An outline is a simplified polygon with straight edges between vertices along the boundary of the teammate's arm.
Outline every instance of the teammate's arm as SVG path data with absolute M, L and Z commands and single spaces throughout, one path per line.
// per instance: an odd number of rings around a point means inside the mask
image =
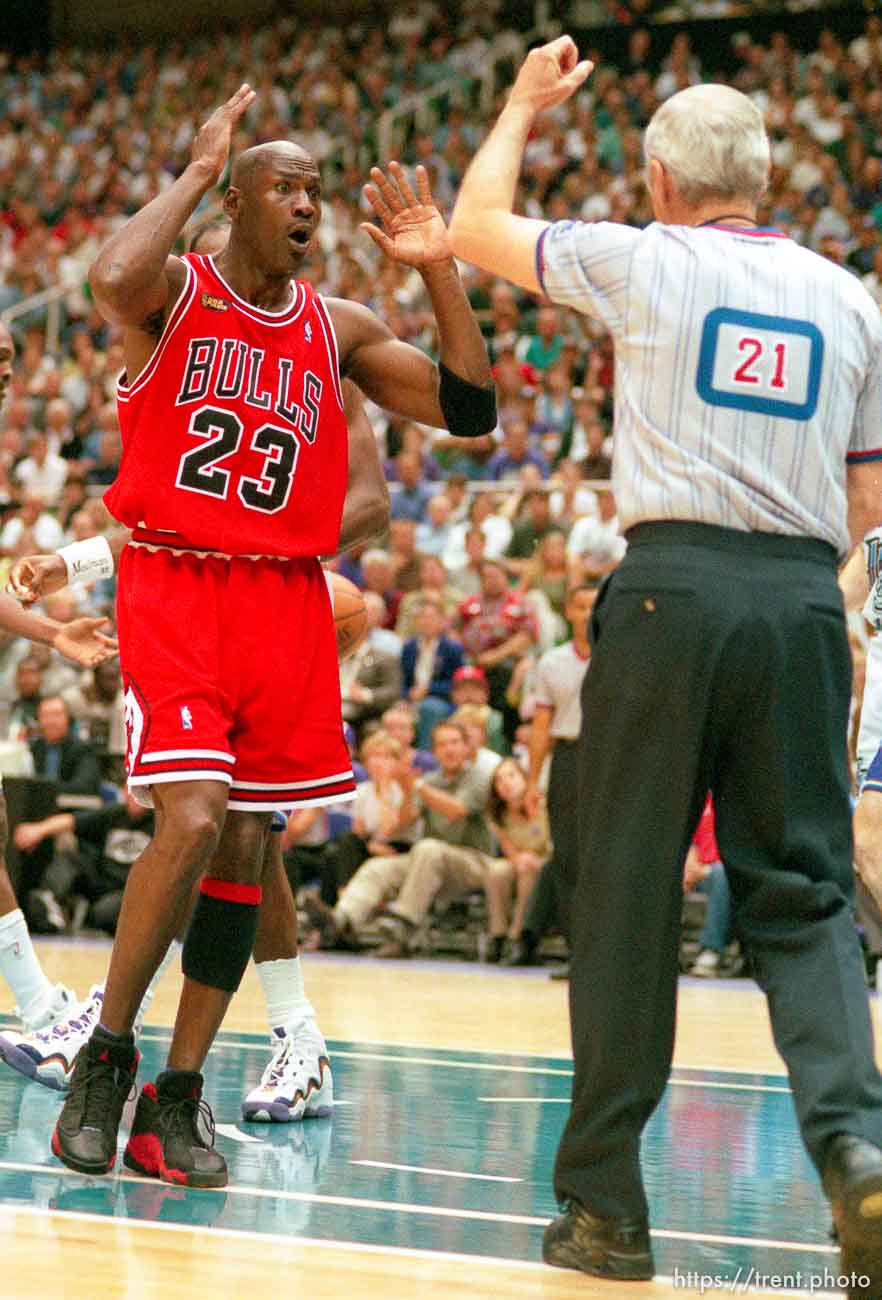
M 441 370 L 419 349 L 398 340 L 373 312 L 359 304 L 332 299 L 329 304 L 340 348 L 342 368 L 367 394 L 385 408 L 460 436 L 479 437 L 495 428 L 495 396 L 487 349 L 456 269 L 443 219 L 434 202 L 424 167 L 417 168 L 417 195 L 413 192 L 399 163 L 390 163 L 389 170 L 395 184 L 375 167 L 371 173 L 373 183 L 364 189 L 384 229 L 366 222 L 363 227 L 391 260 L 418 268 L 429 294 L 439 331 Z
M 579 62 L 576 46 L 570 37 L 564 36 L 530 52 L 520 70 L 505 107 L 465 175 L 451 218 L 450 241 L 455 255 L 502 276 L 533 292 L 541 290 L 536 260 L 538 239 L 549 223 L 515 215 L 512 210 L 524 150 L 537 113 L 563 102 L 584 82 L 594 66 L 588 61 Z
M 14 636 L 22 636 L 32 641 L 53 646 L 66 657 L 87 667 L 92 667 L 118 653 L 117 642 L 100 630 L 109 627 L 109 620 L 100 618 L 80 618 L 67 623 L 61 623 L 32 611 L 25 610 L 8 594 L 0 592 L 0 627 Z
M 545 761 L 552 748 L 551 726 L 553 715 L 553 707 L 537 703 L 531 725 L 528 740 L 528 773 L 525 800 L 528 811 L 535 817 L 538 813 L 541 800 L 540 781 Z
M 131 381 L 144 366 L 185 283 L 186 265 L 170 253 L 201 198 L 218 182 L 228 159 L 233 128 L 256 96 L 246 83 L 226 103 L 215 111 L 198 132 L 191 151 L 191 162 L 174 183 L 137 213 L 107 242 L 89 272 L 89 283 L 97 305 L 104 318 L 131 331 L 124 339 L 127 371 Z

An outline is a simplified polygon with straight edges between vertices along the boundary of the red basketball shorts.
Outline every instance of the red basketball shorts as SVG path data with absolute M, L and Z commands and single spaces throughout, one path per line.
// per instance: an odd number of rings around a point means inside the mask
M 128 781 L 136 797 L 149 795 L 148 787 L 172 781 L 209 780 L 228 783 L 231 810 L 266 811 L 332 803 L 351 798 L 356 787 L 343 734 L 336 640 L 328 585 L 316 559 L 274 560 L 179 554 L 129 545 L 122 554 L 118 584 L 118 628 L 125 697 Z

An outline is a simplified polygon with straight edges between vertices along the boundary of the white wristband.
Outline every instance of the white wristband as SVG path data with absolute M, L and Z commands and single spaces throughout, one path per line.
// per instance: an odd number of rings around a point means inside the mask
M 96 536 L 61 548 L 57 553 L 64 561 L 68 576 L 68 583 L 72 585 L 92 582 L 113 576 L 115 569 L 114 559 L 107 539 L 103 536 Z

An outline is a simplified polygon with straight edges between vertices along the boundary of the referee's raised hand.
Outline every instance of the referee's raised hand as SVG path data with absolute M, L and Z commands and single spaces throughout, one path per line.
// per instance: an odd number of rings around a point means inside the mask
M 578 49 L 571 37 L 565 35 L 532 50 L 520 68 L 509 98 L 509 105 L 529 108 L 535 113 L 551 108 L 569 98 L 584 82 L 595 66 L 590 60 L 579 60 Z

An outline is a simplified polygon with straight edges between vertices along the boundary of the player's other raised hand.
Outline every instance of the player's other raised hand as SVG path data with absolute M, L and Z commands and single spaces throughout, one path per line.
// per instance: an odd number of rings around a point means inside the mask
M 204 168 L 213 183 L 220 179 L 229 156 L 233 132 L 240 119 L 254 101 L 255 93 L 247 83 L 243 83 L 231 98 L 211 115 L 198 132 L 192 146 L 191 153 L 192 161 Z
M 417 194 L 413 191 L 402 166 L 395 161 L 388 163 L 389 177 L 378 166 L 371 169 L 372 184 L 365 185 L 362 191 L 382 224 L 382 229 L 368 221 L 360 226 L 390 259 L 410 266 L 419 267 L 450 259 L 452 255 L 445 222 L 434 201 L 426 170 L 423 166 L 416 167 Z
M 61 626 L 53 641 L 53 647 L 73 662 L 92 668 L 104 661 L 118 654 L 118 642 L 101 630 L 111 627 L 109 620 L 104 618 L 79 618 Z
M 63 558 L 58 555 L 36 555 L 21 558 L 14 563 L 8 581 L 8 591 L 23 604 L 30 604 L 65 587 L 68 581 L 67 568 Z
M 566 35 L 530 51 L 520 69 L 510 94 L 508 103 L 513 106 L 525 106 L 537 113 L 555 106 L 570 97 L 585 81 L 593 69 L 593 63 L 587 60 L 580 61 L 576 43 Z

